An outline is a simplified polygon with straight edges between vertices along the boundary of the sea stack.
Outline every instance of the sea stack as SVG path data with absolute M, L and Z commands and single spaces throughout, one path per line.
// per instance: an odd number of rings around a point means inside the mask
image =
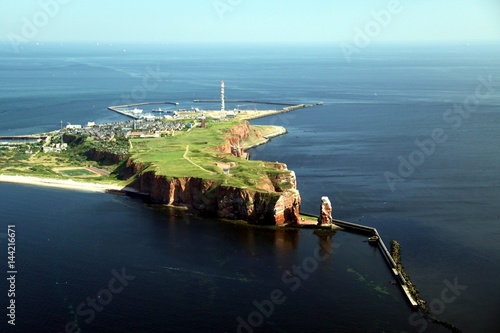
M 330 201 L 328 197 L 324 196 L 321 199 L 320 215 L 318 219 L 318 225 L 321 226 L 327 226 L 332 225 L 332 206 Z

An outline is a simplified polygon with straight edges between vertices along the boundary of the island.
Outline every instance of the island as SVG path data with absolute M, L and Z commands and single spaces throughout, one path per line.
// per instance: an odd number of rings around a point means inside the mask
M 70 125 L 50 133 L 13 138 L 0 144 L 0 181 L 27 183 L 87 190 L 123 191 L 144 196 L 151 203 L 186 208 L 200 215 L 235 220 L 242 220 L 251 224 L 266 225 L 297 225 L 302 218 L 299 214 L 301 201 L 294 172 L 282 163 L 250 160 L 246 149 L 266 143 L 270 138 L 287 133 L 281 126 L 252 126 L 247 119 L 275 113 L 256 112 L 250 115 L 246 113 L 224 117 L 209 117 L 205 114 L 195 114 L 179 119 L 154 118 L 98 125 L 90 123 L 86 126 Z
M 300 212 L 301 199 L 295 174 L 284 163 L 250 160 L 247 149 L 266 143 L 272 138 L 286 133 L 286 129 L 280 126 L 258 126 L 249 124 L 248 119 L 278 113 L 274 111 L 235 114 L 231 117 L 221 116 L 220 111 L 206 112 L 196 110 L 176 119 L 157 117 L 146 119 L 140 118 L 129 121 L 98 125 L 90 123 L 86 126 L 70 125 L 50 133 L 9 138 L 0 145 L 0 181 L 62 187 L 72 189 L 107 192 L 140 196 L 151 203 L 187 209 L 196 214 L 223 219 L 243 221 L 252 225 L 287 227 L 314 228 L 318 237 L 328 240 L 340 229 L 367 235 L 368 244 L 378 247 L 412 308 L 422 308 L 430 319 L 454 330 L 453 325 L 430 316 L 428 308 L 402 267 L 398 242 L 391 242 L 391 254 L 375 228 L 332 218 L 332 206 L 328 197 L 322 197 L 318 216 Z M 288 112 L 294 108 L 278 111 Z

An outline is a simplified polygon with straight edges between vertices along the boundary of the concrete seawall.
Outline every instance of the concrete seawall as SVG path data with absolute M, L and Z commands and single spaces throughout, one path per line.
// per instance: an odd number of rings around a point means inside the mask
M 289 106 L 293 106 L 298 104 L 287 103 L 281 102 L 270 102 L 264 101 L 244 100 L 225 100 L 226 103 L 244 103 L 259 104 L 272 105 Z M 195 100 L 192 102 L 197 103 L 221 103 L 221 100 L 210 100 L 206 99 L 208 100 Z
M 391 255 L 377 229 L 369 226 L 362 225 L 340 220 L 333 219 L 332 223 L 344 229 L 352 232 L 364 234 L 370 236 L 378 236 L 377 245 L 381 252 L 392 273 L 400 286 L 401 286 L 402 290 L 412 307 L 414 309 L 418 308 L 418 304 L 410 293 L 408 287 L 406 279 L 401 275 L 397 269 L 397 265 Z M 306 216 L 315 217 L 319 217 L 316 215 L 301 212 L 300 214 Z
M 144 102 L 140 103 L 130 104 L 115 106 L 109 106 L 107 109 L 118 113 L 131 118 L 136 119 L 140 119 L 141 115 L 139 114 L 135 114 L 129 111 L 119 109 L 134 107 L 146 105 L 179 105 L 179 103 L 175 102 L 164 101 L 162 102 Z

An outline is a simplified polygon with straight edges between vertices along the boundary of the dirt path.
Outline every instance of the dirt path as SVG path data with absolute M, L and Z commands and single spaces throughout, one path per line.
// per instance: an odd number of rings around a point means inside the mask
M 195 163 L 187 157 L 187 155 L 189 151 L 189 145 L 187 145 L 186 148 L 185 152 L 183 156 L 184 160 L 185 159 L 193 165 L 210 174 L 215 174 L 217 173 L 208 170 Z

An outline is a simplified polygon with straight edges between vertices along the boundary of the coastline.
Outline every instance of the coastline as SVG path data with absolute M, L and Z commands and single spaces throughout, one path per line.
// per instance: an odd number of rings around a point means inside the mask
M 22 184 L 26 185 L 50 187 L 76 191 L 105 193 L 109 191 L 118 191 L 137 192 L 134 189 L 116 185 L 108 184 L 101 184 L 75 181 L 71 179 L 60 179 L 36 177 L 30 176 L 8 175 L 0 174 L 0 182 L 5 183 Z
M 268 125 L 275 128 L 275 131 L 264 135 L 262 140 L 255 142 L 250 143 L 246 145 L 243 146 L 244 150 L 249 150 L 247 149 L 255 148 L 259 146 L 267 144 L 270 140 L 279 136 L 287 134 L 287 130 L 284 126 Z
M 57 188 L 67 190 L 101 193 L 114 192 L 122 192 L 137 193 L 142 194 L 138 191 L 129 187 L 110 184 L 102 184 L 83 181 L 76 181 L 72 179 L 61 179 L 32 176 L 10 175 L 0 174 L 0 183 L 7 183 L 16 184 Z M 272 138 L 286 134 L 287 130 L 282 126 L 274 126 L 276 130 L 274 132 L 266 134 L 262 140 L 258 142 L 254 142 L 249 145 L 244 147 L 245 150 L 259 146 L 268 143 Z

